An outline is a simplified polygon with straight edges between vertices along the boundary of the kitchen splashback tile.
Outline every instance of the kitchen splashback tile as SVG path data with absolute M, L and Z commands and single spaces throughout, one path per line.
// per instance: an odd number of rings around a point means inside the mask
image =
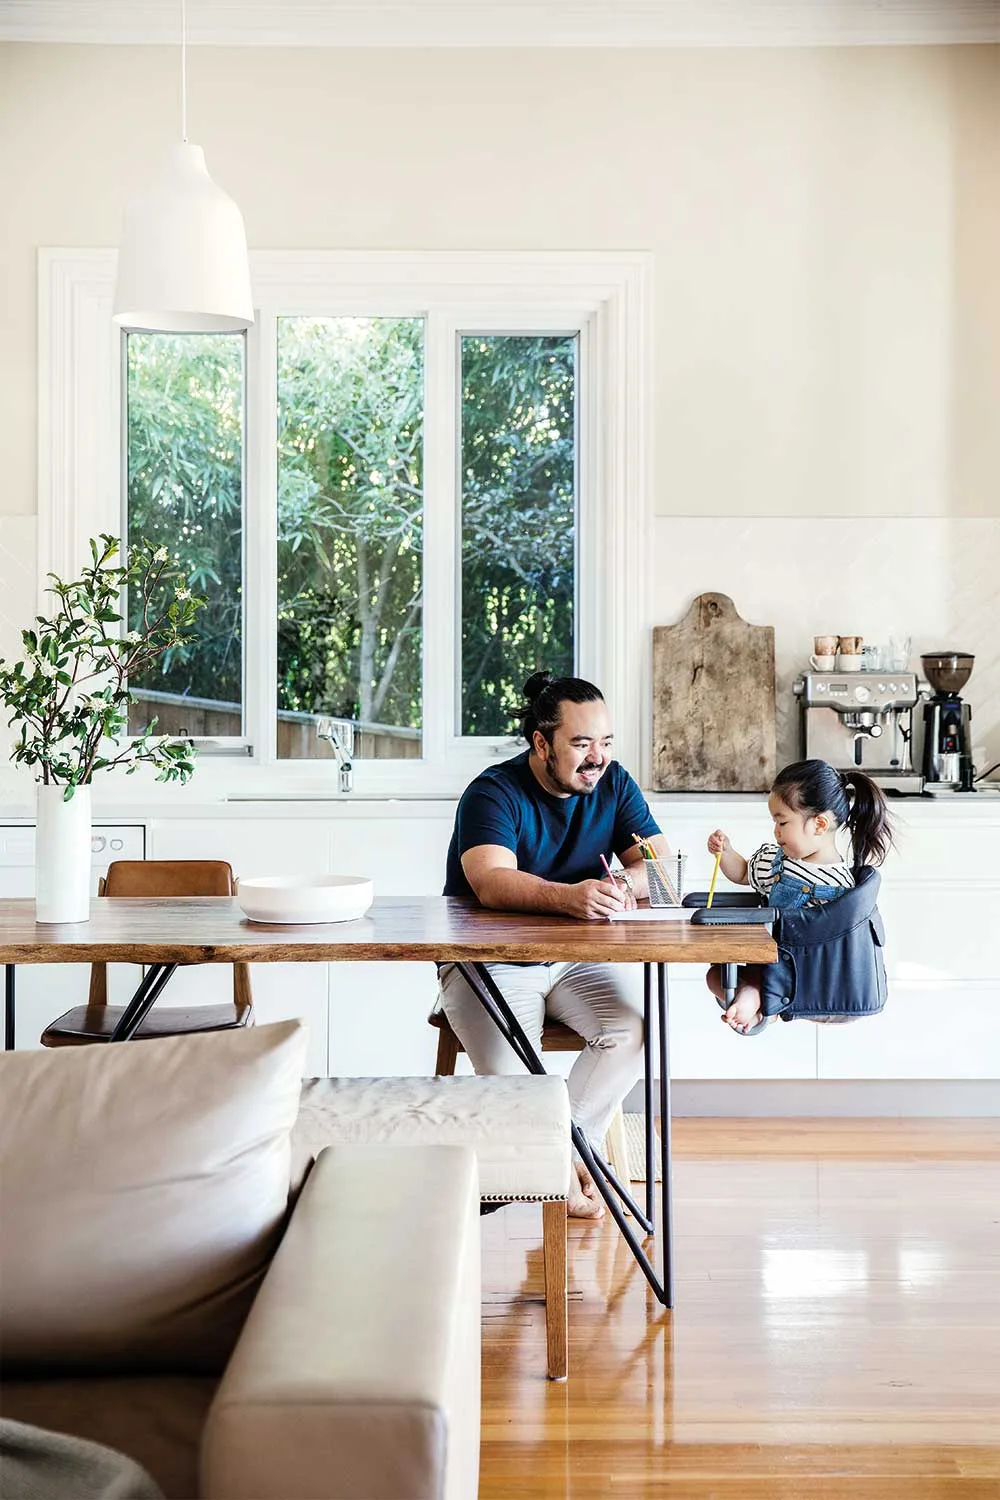
M 714 590 L 730 595 L 743 619 L 775 626 L 778 764 L 798 756 L 798 712 L 791 685 L 805 666 L 815 633 L 859 633 L 870 642 L 884 641 L 891 632 L 911 635 L 914 669 L 919 667 L 919 653 L 946 647 L 974 652 L 977 659 L 967 695 L 973 707 L 974 753 L 981 768 L 1000 757 L 1000 521 L 994 519 L 884 519 L 865 520 L 763 518 L 750 520 L 657 517 L 654 525 L 655 558 L 651 624 L 671 624 L 682 616 L 696 594 Z

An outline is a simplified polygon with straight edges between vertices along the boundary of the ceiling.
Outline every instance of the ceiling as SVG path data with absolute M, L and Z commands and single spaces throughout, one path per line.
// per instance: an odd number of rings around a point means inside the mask
M 762 47 L 903 45 L 1000 42 L 1000 0 L 187 0 L 188 40 L 193 44 L 256 46 L 415 47 Z M 0 41 L 129 44 L 177 43 L 182 0 L 0 0 Z

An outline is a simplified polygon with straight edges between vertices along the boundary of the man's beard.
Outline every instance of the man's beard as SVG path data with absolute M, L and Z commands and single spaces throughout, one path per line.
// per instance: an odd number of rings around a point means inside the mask
M 558 787 L 560 791 L 570 795 L 588 795 L 594 791 L 599 783 L 599 779 L 592 784 L 579 787 L 569 784 L 562 779 L 558 773 L 555 752 L 550 746 L 545 763 L 546 774 L 554 785 Z M 593 766 L 587 767 L 585 762 L 579 769 L 589 768 L 595 770 L 600 770 L 600 766 Z

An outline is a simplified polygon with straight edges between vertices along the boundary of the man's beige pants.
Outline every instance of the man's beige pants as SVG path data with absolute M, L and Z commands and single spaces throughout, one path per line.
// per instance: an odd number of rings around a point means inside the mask
M 562 963 L 524 965 L 491 963 L 486 966 L 534 1048 L 540 1052 L 541 1030 L 545 1017 L 563 1022 L 587 1042 L 569 1073 L 567 1080 L 572 1117 L 599 1151 L 614 1113 L 642 1072 L 642 965 L 626 964 Z M 441 1007 L 465 1049 L 477 1074 L 517 1074 L 525 1069 L 455 966 L 449 963 L 440 967 Z

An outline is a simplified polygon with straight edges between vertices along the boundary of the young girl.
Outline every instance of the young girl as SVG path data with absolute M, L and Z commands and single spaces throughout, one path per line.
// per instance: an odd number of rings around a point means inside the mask
M 734 850 L 725 832 L 716 829 L 708 839 L 708 852 L 721 856 L 720 868 L 730 882 L 750 886 L 767 899 L 768 905 L 787 911 L 833 902 L 855 886 L 857 867 L 881 864 L 891 847 L 892 837 L 885 797 L 880 788 L 862 771 L 839 772 L 824 761 L 814 759 L 793 763 L 780 772 L 772 787 L 767 807 L 774 822 L 774 843 L 763 844 L 747 860 Z M 776 1017 L 762 1014 L 760 966 L 741 966 L 735 999 L 727 1005 L 721 981 L 721 966 L 713 966 L 707 977 L 708 986 L 723 1008 L 723 1020 L 742 1035 L 754 1035 Z M 837 845 L 837 834 L 843 827 L 849 831 L 854 866 L 847 864 Z

